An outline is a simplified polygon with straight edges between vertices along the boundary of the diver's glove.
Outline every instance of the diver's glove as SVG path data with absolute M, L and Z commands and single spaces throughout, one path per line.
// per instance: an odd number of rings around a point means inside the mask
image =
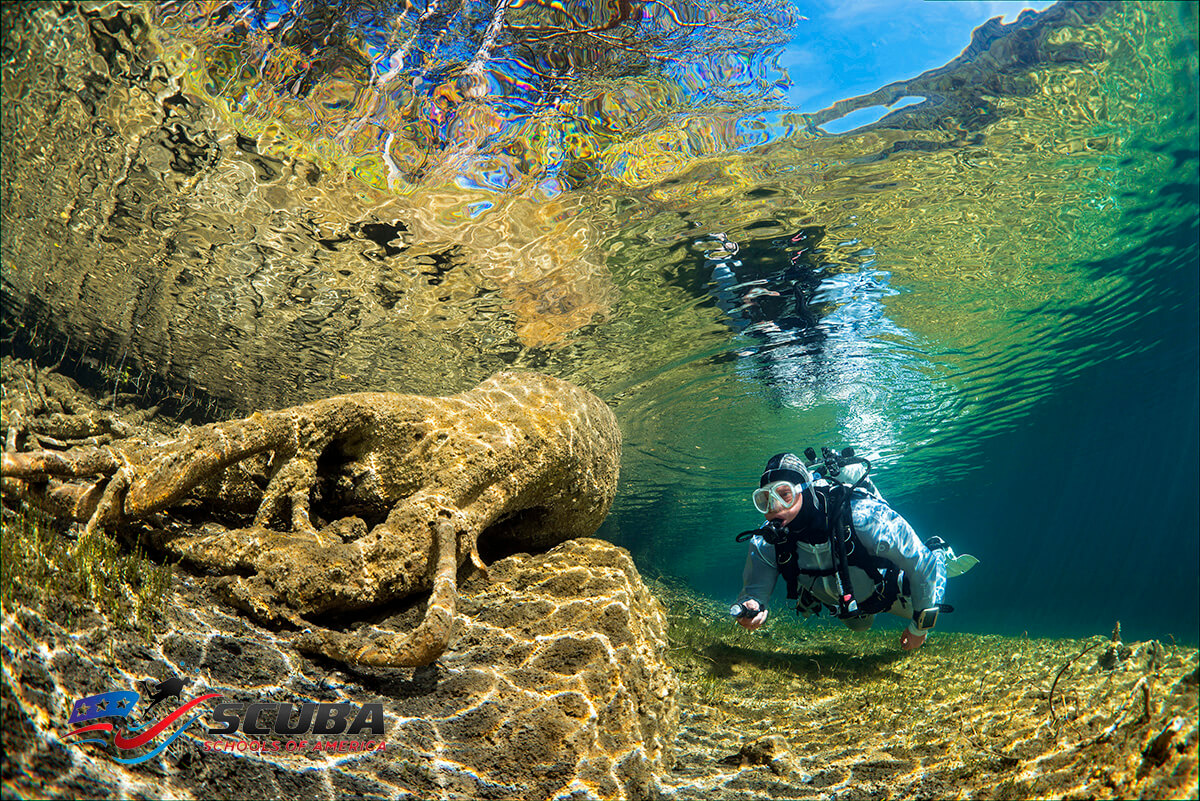
M 901 635 L 900 644 L 902 649 L 906 651 L 912 651 L 918 649 L 925 643 L 929 629 L 918 629 L 914 623 L 910 623 Z
M 761 608 L 758 602 L 752 598 L 748 598 L 732 606 L 730 612 L 738 624 L 751 631 L 755 630 L 764 623 L 768 615 L 768 610 Z

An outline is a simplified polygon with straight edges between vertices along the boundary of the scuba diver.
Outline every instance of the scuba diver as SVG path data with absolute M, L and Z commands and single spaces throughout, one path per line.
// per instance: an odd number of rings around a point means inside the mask
M 708 283 L 710 293 L 715 296 L 716 304 L 726 314 L 729 325 L 735 330 L 770 344 L 781 338 L 788 342 L 795 338 L 794 332 L 807 332 L 806 340 L 817 333 L 818 316 L 811 304 L 821 282 L 821 265 L 810 251 L 823 235 L 818 229 L 800 230 L 795 235 L 744 248 L 722 232 L 710 234 L 696 244 L 706 247 L 704 266 L 711 271 Z
M 768 614 L 767 602 L 781 574 L 786 581 L 788 598 L 796 601 L 797 613 L 806 617 L 827 610 L 855 632 L 871 628 L 876 614 L 886 612 L 910 620 L 899 641 L 902 649 L 909 652 L 922 646 L 941 613 L 953 610 L 942 602 L 947 578 L 964 573 L 979 562 L 971 555 L 958 556 L 937 536 L 923 544 L 907 521 L 889 507 L 869 477 L 870 463 L 847 449 L 839 453 L 823 447 L 821 462 L 812 448 L 807 449 L 808 465 L 793 453 L 779 453 L 769 459 L 751 499 L 766 519 L 760 528 L 738 534 L 737 541 L 751 541 L 743 575 L 743 590 L 729 612 L 741 626 L 753 631 L 764 623 Z

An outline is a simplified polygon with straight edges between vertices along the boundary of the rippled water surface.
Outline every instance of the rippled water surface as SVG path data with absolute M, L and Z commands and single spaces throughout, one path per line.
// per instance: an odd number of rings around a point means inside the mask
M 718 598 L 737 592 L 742 554 L 731 535 L 756 522 L 749 498 L 764 459 L 778 450 L 850 444 L 873 460 L 878 485 L 924 536 L 938 534 L 984 562 L 950 587 L 954 629 L 1052 634 L 1094 634 L 1121 618 L 1131 636 L 1197 638 L 1198 493 L 1197 22 L 1192 4 L 1061 4 L 970 30 L 952 4 L 861 6 L 725 2 L 298 2 L 3 6 L 3 283 L 5 336 L 109 386 L 121 385 L 198 419 L 368 388 L 446 394 L 508 366 L 543 370 L 583 384 L 614 404 L 626 438 L 621 493 L 601 534 L 631 548 L 645 573 L 678 576 Z

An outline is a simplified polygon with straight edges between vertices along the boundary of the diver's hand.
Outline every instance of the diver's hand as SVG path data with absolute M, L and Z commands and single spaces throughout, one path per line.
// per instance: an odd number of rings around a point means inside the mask
M 756 614 L 752 617 L 739 617 L 735 619 L 737 623 L 748 630 L 752 631 L 763 625 L 768 615 L 768 610 L 764 609 L 760 609 L 758 602 L 753 599 L 747 599 L 741 603 L 745 609 L 752 611 L 758 610 Z
M 916 629 L 912 623 L 904 631 L 901 636 L 900 643 L 902 649 L 906 651 L 912 651 L 918 649 L 923 645 L 927 638 L 928 630 Z

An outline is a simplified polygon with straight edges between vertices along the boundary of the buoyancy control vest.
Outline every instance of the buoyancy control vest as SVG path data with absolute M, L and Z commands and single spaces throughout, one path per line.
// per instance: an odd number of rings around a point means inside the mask
M 879 613 L 891 607 L 902 590 L 898 582 L 899 568 L 885 559 L 871 554 L 860 538 L 853 524 L 850 503 L 853 497 L 872 497 L 870 493 L 838 483 L 823 487 L 813 486 L 818 514 L 798 518 L 788 527 L 785 541 L 776 547 L 777 567 L 786 583 L 788 599 L 797 601 L 797 611 L 819 611 L 822 605 L 807 589 L 800 586 L 800 576 L 814 579 L 835 576 L 838 589 L 838 602 L 836 606 L 824 605 L 833 614 L 840 618 Z M 796 545 L 799 540 L 814 543 L 824 540 L 830 543 L 834 566 L 828 568 L 803 568 L 799 566 Z M 861 569 L 876 586 L 869 597 L 862 599 L 855 598 L 849 571 L 851 567 Z
M 853 525 L 850 502 L 853 497 L 874 497 L 870 492 L 835 482 L 826 486 L 813 485 L 809 496 L 814 502 L 803 507 L 801 513 L 786 527 L 766 524 L 761 528 L 743 532 L 736 537 L 739 542 L 758 534 L 775 547 L 777 568 L 785 581 L 788 600 L 797 601 L 798 612 L 817 612 L 823 606 L 808 590 L 800 586 L 800 576 L 816 578 L 835 576 L 838 587 L 838 606 L 825 605 L 832 614 L 843 617 L 871 614 L 888 609 L 902 591 L 898 579 L 900 570 L 889 561 L 871 554 L 859 537 Z M 801 568 L 798 562 L 796 545 L 801 541 L 813 544 L 830 543 L 834 566 L 829 568 Z M 862 569 L 875 584 L 875 591 L 866 599 L 855 599 L 849 573 L 851 567 Z

